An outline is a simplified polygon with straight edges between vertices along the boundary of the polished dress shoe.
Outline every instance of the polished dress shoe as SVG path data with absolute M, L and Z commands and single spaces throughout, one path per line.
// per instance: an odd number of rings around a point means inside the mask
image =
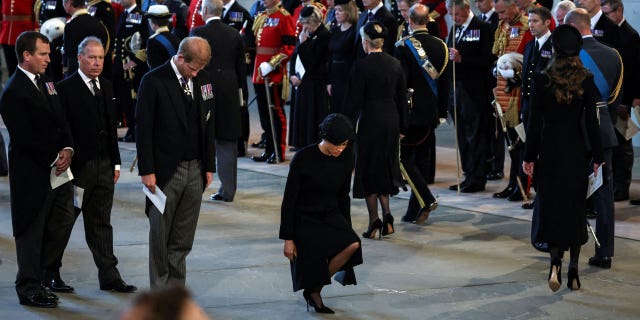
M 632 199 L 631 201 L 630 199 L 630 204 L 633 205 L 640 205 L 640 199 Z
M 19 296 L 19 303 L 23 305 L 45 308 L 52 308 L 57 307 L 57 302 L 53 299 L 49 298 L 46 294 L 41 292 L 27 296 Z
M 256 148 L 264 149 L 266 145 L 266 140 L 262 139 L 264 140 L 257 141 L 259 142 L 253 143 L 252 142 L 251 147 Z
M 231 202 L 232 200 L 224 198 L 223 196 L 218 193 L 214 193 L 216 194 L 212 194 L 210 197 L 211 200 L 227 202 Z
M 45 284 L 44 282 L 45 287 L 54 292 L 70 293 L 74 291 L 73 287 L 68 285 L 58 276 L 54 277 L 49 279 L 50 280 L 45 280 Z
M 138 289 L 137 288 L 136 286 L 126 284 L 122 279 L 118 279 L 106 285 L 100 285 L 100 290 L 110 291 L 114 291 L 122 293 L 129 293 L 134 292 Z
M 465 180 L 460 183 L 460 189 L 461 189 L 469 184 L 470 183 L 466 180 Z M 458 189 L 458 185 L 451 185 L 450 187 L 449 185 L 449 190 L 453 191 L 457 191 Z
M 265 161 L 270 164 L 275 164 L 279 163 L 283 161 L 283 159 L 278 159 L 275 154 L 274 154 Z
M 524 200 L 524 198 L 521 191 L 519 187 L 516 187 L 512 193 L 507 198 L 508 201 L 520 201 Z
M 594 256 L 589 259 L 588 264 L 592 266 L 594 266 L 605 269 L 610 269 L 612 260 L 611 257 L 602 256 Z
M 468 184 L 468 185 L 461 187 L 460 192 L 463 193 L 473 193 L 486 190 L 485 189 L 485 186 L 480 184 Z
M 499 180 L 504 178 L 504 173 L 500 171 L 494 171 L 492 172 L 491 172 L 486 175 L 486 179 L 489 180 Z
M 506 198 L 510 196 L 516 188 L 514 186 L 508 185 L 505 189 L 492 195 L 493 198 Z
M 274 155 L 273 154 L 263 153 L 259 156 L 253 156 L 251 159 L 256 162 L 265 162 L 270 158 Z
M 534 205 L 535 201 L 528 201 L 530 202 L 526 202 L 521 205 L 522 208 L 525 209 L 529 210 L 534 208 Z

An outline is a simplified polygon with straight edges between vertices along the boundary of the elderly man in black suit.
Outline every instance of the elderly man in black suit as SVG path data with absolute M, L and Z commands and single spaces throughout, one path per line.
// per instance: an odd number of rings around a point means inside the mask
M 220 18 L 223 10 L 223 0 L 203 0 L 202 7 L 202 15 L 205 25 L 192 30 L 191 35 L 199 36 L 207 40 L 211 48 L 213 58 L 205 69 L 210 75 L 216 91 L 216 107 L 213 115 L 216 131 L 215 139 L 217 164 L 217 172 L 221 185 L 217 193 L 211 195 L 211 200 L 229 202 L 234 200 L 237 184 L 236 178 L 237 174 L 237 141 L 241 136 L 241 100 L 245 100 L 240 90 L 242 84 L 246 82 L 246 67 L 244 57 L 244 47 L 241 37 L 236 29 L 226 25 Z
M 584 9 L 579 8 L 571 11 L 565 16 L 565 23 L 576 27 L 583 37 L 583 48 L 580 57 L 584 65 L 593 75 L 601 95 L 602 101 L 598 111 L 603 152 L 605 161 L 603 168 L 603 185 L 597 189 L 590 199 L 593 210 L 597 212 L 596 225 L 596 235 L 600 242 L 601 246 L 596 248 L 595 255 L 589 259 L 589 264 L 603 268 L 610 268 L 614 251 L 614 235 L 615 227 L 613 187 L 612 153 L 618 143 L 615 133 L 614 125 L 617 109 L 621 99 L 620 90 L 623 78 L 622 71 L 622 60 L 617 51 L 597 41 L 591 31 L 589 13 Z
M 120 175 L 120 156 L 117 139 L 115 99 L 111 82 L 101 76 L 105 58 L 103 45 L 100 39 L 95 37 L 86 37 L 78 46 L 78 70 L 69 77 L 58 84 L 60 99 L 75 142 L 75 157 L 71 167 L 75 177 L 74 184 L 76 188 L 84 191 L 82 202 L 75 206 L 83 211 L 84 219 L 85 238 L 98 268 L 98 277 L 101 290 L 112 290 L 120 292 L 134 292 L 136 287 L 126 284 L 122 279 L 116 266 L 118 261 L 113 252 L 113 231 L 110 220 L 115 185 Z
M 431 137 L 435 146 L 435 128 L 440 124 L 439 119 L 446 119 L 449 94 L 451 71 L 448 65 L 449 59 L 447 45 L 435 35 L 431 35 L 426 28 L 429 20 L 429 9 L 425 5 L 415 4 L 409 10 L 409 26 L 413 31 L 411 35 L 403 38 L 396 42 L 395 56 L 399 60 L 404 71 L 407 87 L 413 89 L 411 100 L 409 116 L 409 127 L 405 136 L 401 141 L 401 168 L 412 189 L 408 207 L 402 221 L 422 223 L 426 220 L 430 212 L 436 208 L 437 202 L 428 187 L 428 178 L 434 162 L 427 168 L 421 164 L 428 161 L 427 157 L 431 149 L 427 142 Z M 423 67 L 428 62 L 432 67 Z
M 369 21 L 377 21 L 384 25 L 387 30 L 387 34 L 384 41 L 383 51 L 391 55 L 393 55 L 395 49 L 394 45 L 397 39 L 397 34 L 398 26 L 396 18 L 384 5 L 383 0 L 363 0 L 364 9 L 361 13 L 356 26 L 356 33 L 355 42 L 357 54 L 357 58 L 361 58 L 366 55 L 362 46 L 362 40 L 359 31 L 361 27 L 365 25 Z
M 455 91 L 457 104 L 450 103 L 450 114 L 457 113 L 457 119 L 456 128 L 458 136 L 462 168 L 466 179 L 460 184 L 460 192 L 470 193 L 484 190 L 486 182 L 486 166 L 488 138 L 487 131 L 490 112 L 488 108 L 491 100 L 490 93 L 490 69 L 494 59 L 490 49 L 493 41 L 490 24 L 474 16 L 470 9 L 469 0 L 447 0 L 447 6 L 452 13 L 455 4 L 454 26 L 447 42 L 449 47 L 451 60 L 456 64 L 455 73 Z M 449 188 L 456 191 L 459 186 L 453 185 Z
M 155 288 L 171 283 L 185 284 L 186 274 L 186 257 L 192 248 L 201 204 L 202 193 L 212 181 L 215 170 L 214 92 L 210 74 L 202 71 L 211 59 L 211 51 L 207 41 L 199 37 L 187 37 L 181 41 L 176 55 L 163 65 L 147 73 L 141 83 L 137 107 L 136 143 L 139 165 L 139 174 L 144 185 L 154 194 L 161 190 L 167 196 L 163 213 L 147 201 L 147 213 L 150 221 L 149 242 L 149 270 L 151 287 Z
M 606 0 L 602 2 L 602 11 L 606 16 L 619 26 L 622 47 L 616 48 L 619 52 L 623 61 L 624 69 L 623 93 L 621 103 L 618 109 L 618 121 L 628 121 L 630 114 L 630 107 L 640 105 L 640 63 L 640 37 L 638 33 L 628 22 L 624 17 L 624 6 L 622 0 Z M 619 144 L 614 150 L 612 159 L 614 168 L 614 201 L 623 201 L 629 199 L 629 189 L 631 181 L 634 158 L 633 146 L 631 139 L 627 139 L 616 130 Z
M 11 210 L 13 231 L 16 245 L 18 271 L 15 283 L 18 297 L 21 304 L 39 307 L 57 307 L 57 297 L 42 286 L 46 278 L 53 287 L 66 286 L 59 276 L 59 262 L 68 240 L 66 236 L 73 226 L 73 193 L 71 181 L 52 189 L 51 178 L 55 175 L 64 174 L 70 166 L 73 153 L 73 141 L 69 127 L 64 118 L 55 86 L 43 75 L 49 62 L 49 40 L 40 33 L 28 31 L 22 33 L 16 40 L 16 52 L 19 65 L 13 74 L 6 83 L 0 101 L 0 112 L 9 132 L 10 140 L 9 150 Z
M 63 39 L 64 41 L 64 49 L 63 56 L 67 70 L 64 76 L 68 77 L 78 69 L 77 52 L 78 46 L 82 40 L 88 36 L 95 36 L 101 39 L 102 43 L 106 45 L 109 41 L 109 35 L 105 26 L 96 18 L 90 15 L 86 9 L 85 0 L 65 0 L 63 3 L 65 11 L 71 16 L 64 29 Z

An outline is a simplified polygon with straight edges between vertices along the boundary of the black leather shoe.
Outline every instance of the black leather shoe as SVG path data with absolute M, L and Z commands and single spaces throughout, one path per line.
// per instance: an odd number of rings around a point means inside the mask
M 605 269 L 610 269 L 611 267 L 611 261 L 612 263 L 611 257 L 606 257 L 594 256 L 589 259 L 588 264 L 592 266 L 594 266 Z
M 227 202 L 231 202 L 232 200 L 224 198 L 223 196 L 218 193 L 214 193 L 216 194 L 212 194 L 210 197 L 211 200 Z
M 492 195 L 493 198 L 506 198 L 510 196 L 513 192 L 515 189 L 515 187 L 510 185 L 503 190 Z
M 275 164 L 279 163 L 283 161 L 282 159 L 278 159 L 275 154 L 273 155 L 272 156 L 268 158 L 266 162 L 270 164 Z
M 508 201 L 520 201 L 524 200 L 522 193 L 519 187 L 516 187 L 511 195 L 510 194 L 507 198 Z
M 533 209 L 534 207 L 534 201 L 528 201 L 530 202 L 526 202 L 521 205 L 522 208 L 525 209 L 530 210 L 528 209 Z
M 473 193 L 486 190 L 485 189 L 485 186 L 480 184 L 468 184 L 470 185 L 463 186 L 460 190 L 461 193 Z
M 259 141 L 251 144 L 251 147 L 255 148 L 259 148 L 264 149 L 266 145 L 266 141 L 265 140 L 261 140 Z
M 58 276 L 59 277 L 55 277 L 48 279 L 50 280 L 45 280 L 45 287 L 54 292 L 70 293 L 74 291 L 73 287 L 68 285 Z
M 486 175 L 486 179 L 489 180 L 499 180 L 504 178 L 504 173 L 500 171 L 493 171 Z
M 629 195 L 627 192 L 626 194 L 622 193 L 614 193 L 614 201 L 616 202 L 629 200 Z
M 633 205 L 640 205 L 640 199 L 632 199 L 631 201 L 630 199 L 630 204 Z
M 110 291 L 114 291 L 122 293 L 131 293 L 136 291 L 137 287 L 135 286 L 126 284 L 122 279 L 118 279 L 108 284 L 104 285 L 100 285 L 100 290 Z
M 266 162 L 269 158 L 273 156 L 273 154 L 263 153 L 259 156 L 253 156 L 251 159 L 256 162 Z
M 45 308 L 52 308 L 57 307 L 57 302 L 54 300 L 49 298 L 42 293 L 38 293 L 28 296 L 19 296 L 19 303 L 23 305 Z
M 470 183 L 465 180 L 460 183 L 460 189 L 461 189 L 468 185 Z M 453 191 L 457 191 L 458 189 L 458 185 L 451 185 L 450 187 L 449 185 L 449 190 Z

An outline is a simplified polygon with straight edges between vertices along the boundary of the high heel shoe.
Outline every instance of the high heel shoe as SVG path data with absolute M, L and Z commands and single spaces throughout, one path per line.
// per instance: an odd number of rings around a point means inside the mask
M 383 224 L 381 234 L 384 236 L 392 234 L 395 232 L 393 224 L 394 223 L 394 219 L 390 212 L 388 213 L 383 215 Z
M 561 260 L 559 261 L 553 261 L 551 264 L 549 272 L 548 283 L 549 288 L 554 292 L 558 291 L 560 287 L 562 282 L 561 279 Z
M 368 230 L 361 235 L 365 238 L 373 239 L 377 236 L 379 238 L 381 237 L 383 225 L 381 220 L 378 217 L 371 225 L 370 223 Z
M 336 313 L 331 309 L 329 308 L 324 305 L 318 306 L 314 300 L 311 296 L 310 292 L 305 289 L 304 291 L 303 289 L 303 296 L 307 304 L 307 313 L 309 310 L 309 305 L 311 305 L 314 309 L 316 313 L 332 314 Z
M 578 290 L 581 288 L 581 284 L 579 279 L 578 272 L 577 268 L 572 268 L 570 267 L 568 271 L 567 278 L 567 287 L 572 290 Z

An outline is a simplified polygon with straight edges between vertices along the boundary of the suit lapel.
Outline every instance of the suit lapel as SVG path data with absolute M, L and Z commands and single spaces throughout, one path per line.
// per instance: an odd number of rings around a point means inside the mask
M 166 79 L 170 81 L 163 81 L 166 88 L 166 92 L 170 93 L 169 96 L 172 102 L 173 108 L 178 118 L 184 127 L 186 128 L 187 125 L 186 120 L 186 109 L 184 104 L 182 87 L 181 87 L 172 67 L 170 61 L 167 61 L 164 66 L 163 72 L 164 74 L 161 79 L 165 80 Z
M 88 87 L 84 82 L 81 76 L 76 72 L 72 77 L 74 83 L 74 87 L 78 89 L 81 97 L 78 101 L 92 101 L 95 97 Z M 88 106 L 84 105 L 80 105 L 81 109 L 86 109 L 89 114 L 90 119 L 97 119 L 98 113 L 96 109 L 98 107 L 94 104 Z

